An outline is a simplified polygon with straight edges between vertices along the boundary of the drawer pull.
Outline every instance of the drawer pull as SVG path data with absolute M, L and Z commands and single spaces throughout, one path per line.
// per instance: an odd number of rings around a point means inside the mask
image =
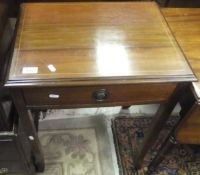
M 58 99 L 60 96 L 57 94 L 49 94 L 49 98 L 54 99 Z
M 95 91 L 93 94 L 94 99 L 98 102 L 100 102 L 104 101 L 108 98 L 109 94 L 105 89 L 102 89 Z
M 8 173 L 8 168 L 0 168 L 0 174 L 3 174 Z

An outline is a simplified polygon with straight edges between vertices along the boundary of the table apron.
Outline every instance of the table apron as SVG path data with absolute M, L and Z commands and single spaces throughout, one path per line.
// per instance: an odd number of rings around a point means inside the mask
M 167 101 L 170 96 L 173 92 L 177 85 L 173 83 L 162 83 L 160 84 L 138 84 L 116 85 L 109 85 L 91 86 L 57 87 L 41 87 L 23 88 L 22 91 L 24 96 L 25 102 L 27 107 L 31 107 L 58 108 L 67 107 L 71 108 L 76 107 L 91 107 L 110 106 L 127 105 L 136 104 L 161 103 Z

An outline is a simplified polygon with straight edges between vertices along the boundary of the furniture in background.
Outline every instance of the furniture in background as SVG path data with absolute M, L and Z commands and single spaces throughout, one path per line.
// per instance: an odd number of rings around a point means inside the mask
M 15 17 L 17 9 L 17 6 L 15 6 L 14 0 L 1 0 L 0 3 L 0 87 L 2 84 L 3 80 L 5 76 L 5 73 L 7 61 L 10 53 L 9 53 L 13 36 L 13 30 L 11 26 L 10 20 L 8 20 L 12 17 Z
M 8 130 L 12 127 L 13 117 L 9 117 L 12 116 L 13 116 L 14 108 L 10 100 L 10 98 L 9 100 L 7 94 L 5 94 L 5 91 L 0 88 L 0 131 L 4 131 Z
M 13 32 L 11 28 L 11 26 L 9 22 L 9 18 L 13 16 L 14 12 L 14 1 L 12 0 L 1 0 L 0 3 L 0 131 L 4 131 L 8 130 L 11 126 L 9 125 L 12 125 L 12 118 L 13 117 L 9 117 L 10 115 L 12 116 L 13 108 L 13 106 L 10 99 L 8 90 L 2 87 L 3 81 L 5 74 L 6 66 L 6 62 L 9 55 L 10 48 L 13 37 Z
M 179 143 L 183 144 L 200 145 L 200 82 L 194 82 L 185 92 L 185 96 L 181 99 L 180 103 L 182 107 L 181 116 L 183 118 L 180 124 L 174 129 L 166 140 L 163 144 L 154 160 L 153 160 L 149 166 L 149 174 L 153 171 L 164 158 L 172 148 L 174 145 Z M 199 8 L 193 9 L 195 8 L 175 8 L 173 9 L 168 8 L 164 9 L 161 9 L 170 27 L 183 51 L 191 65 L 194 71 L 198 78 L 200 78 L 200 49 L 199 51 L 200 45 L 200 10 Z
M 2 87 L 4 77 L 6 68 L 5 63 L 6 65 L 6 58 L 8 58 L 10 48 L 13 36 L 13 32 L 11 28 L 11 26 L 9 22 L 9 18 L 15 13 L 13 13 L 14 5 L 14 1 L 12 0 L 1 0 L 0 3 L 0 131 L 7 130 L 10 128 L 10 123 L 13 123 L 9 120 L 11 120 L 9 112 L 11 111 L 12 113 L 12 106 L 10 102 L 9 93 L 6 89 Z
M 2 86 L 5 75 L 7 64 L 8 59 L 11 53 L 10 50 L 13 37 L 13 30 L 10 21 L 10 17 L 14 17 L 16 13 L 15 5 L 13 0 L 1 0 L 0 3 L 0 174 L 23 174 L 21 173 L 28 174 L 32 174 L 36 171 L 32 162 L 32 157 L 31 153 L 32 153 L 29 141 L 23 129 L 23 126 L 19 124 L 17 115 L 8 89 Z
M 200 7 L 200 1 L 198 0 L 131 0 L 131 2 L 138 1 L 140 2 L 145 1 L 154 1 L 158 3 L 160 5 L 158 6 L 165 7 Z M 94 3 L 94 0 L 19 0 L 17 1 L 21 3 L 26 2 L 91 2 L 93 1 Z M 113 0 L 95 0 L 95 2 L 113 2 Z M 119 2 L 120 2 L 120 0 L 116 0 Z
M 178 8 L 183 7 L 200 7 L 200 1 L 198 0 L 155 0 L 155 2 L 156 2 L 160 5 L 158 6 L 165 7 L 180 7 Z
M 3 83 L 4 71 L 6 68 L 5 63 L 7 58 L 9 54 L 9 50 L 11 45 L 13 33 L 10 25 L 9 24 L 9 18 L 12 16 L 13 2 L 12 0 L 3 0 L 1 1 L 0 2 L 0 131 L 9 129 L 11 121 L 9 121 L 10 119 L 9 111 L 14 111 L 10 109 L 12 108 L 12 106 L 10 102 L 9 104 L 10 99 L 9 98 L 9 94 L 8 90 L 7 90 L 1 86 Z
M 10 66 L 5 83 L 5 86 L 9 88 L 22 123 L 29 137 L 36 165 L 38 171 L 44 171 L 44 159 L 41 147 L 35 127 L 28 109 L 67 108 L 76 107 L 109 106 L 156 103 L 161 103 L 160 107 L 157 112 L 153 123 L 141 149 L 136 160 L 137 167 L 139 167 L 149 147 L 153 144 L 162 128 L 181 96 L 183 91 L 190 83 L 196 79 L 175 40 L 171 34 L 164 19 L 155 3 L 136 2 L 88 3 L 30 3 L 22 5 L 18 28 Z
M 165 6 L 170 7 L 180 7 L 178 8 L 183 7 L 196 7 L 194 8 L 200 7 L 200 1 L 198 0 L 164 0 L 165 2 Z M 159 0 L 161 1 L 163 0 Z
M 35 168 L 33 163 L 30 144 L 26 134 L 24 131 L 23 126 L 18 122 L 18 118 L 14 112 L 14 116 L 12 112 L 12 115 L 8 117 L 14 118 L 10 124 L 10 128 L 6 130 L 0 132 L 0 174 L 25 174 L 23 175 L 30 174 L 34 174 L 35 172 Z

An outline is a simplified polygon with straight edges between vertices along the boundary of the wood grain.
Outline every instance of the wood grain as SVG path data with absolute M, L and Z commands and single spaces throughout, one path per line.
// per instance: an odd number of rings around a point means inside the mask
M 194 71 L 198 78 L 199 80 L 200 76 L 200 8 L 175 8 L 173 9 L 162 9 L 162 11 L 170 27 L 176 38 L 192 67 Z M 196 98 L 196 104 L 194 104 L 187 117 L 182 123 L 176 132 L 176 137 L 180 143 L 187 144 L 200 144 L 200 116 L 199 118 L 200 112 L 199 100 L 200 98 L 200 82 L 195 82 L 192 87 L 194 94 Z
M 8 86 L 13 83 L 16 85 L 28 85 L 28 81 L 33 80 L 31 85 L 41 85 L 43 81 L 49 81 L 51 86 L 54 81 L 58 84 L 67 85 L 73 82 L 78 82 L 78 84 L 86 84 L 88 80 L 93 84 L 97 84 L 102 81 L 111 80 L 115 80 L 120 84 L 122 79 L 127 83 L 137 81 L 148 82 L 146 81 L 156 82 L 179 81 L 194 81 L 195 78 L 176 42 L 170 32 L 167 25 L 156 4 L 152 2 L 121 2 L 109 3 L 110 2 L 92 3 L 35 3 L 23 4 L 21 7 L 21 14 L 10 71 L 7 83 Z M 35 69 L 35 73 L 30 73 L 27 69 L 31 68 Z M 57 79 L 62 80 L 57 83 Z M 54 68 L 50 70 L 49 66 Z
M 200 8 L 175 8 L 171 9 L 169 8 L 165 8 L 167 9 L 162 9 L 162 11 L 168 23 L 178 42 L 188 60 L 192 67 L 192 68 L 198 79 L 200 78 Z M 200 97 L 200 82 L 196 82 L 192 84 L 195 91 L 197 97 L 199 101 Z
M 179 142 L 183 144 L 200 144 L 200 111 L 200 107 L 196 104 L 195 106 L 189 115 L 190 115 L 184 122 L 179 129 L 176 134 L 176 137 Z

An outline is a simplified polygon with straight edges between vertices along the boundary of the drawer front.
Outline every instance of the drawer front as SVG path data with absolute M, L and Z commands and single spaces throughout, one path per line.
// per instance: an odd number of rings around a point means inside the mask
M 144 85 L 138 84 L 130 84 L 128 85 L 117 85 L 95 86 L 69 87 L 60 87 L 50 88 L 46 87 L 34 88 L 24 88 L 23 91 L 27 106 L 33 106 L 54 105 L 74 106 L 73 107 L 79 106 L 83 106 L 114 105 L 136 104 L 141 103 L 146 103 L 166 101 L 175 89 L 176 85 L 174 84 L 142 84 Z

